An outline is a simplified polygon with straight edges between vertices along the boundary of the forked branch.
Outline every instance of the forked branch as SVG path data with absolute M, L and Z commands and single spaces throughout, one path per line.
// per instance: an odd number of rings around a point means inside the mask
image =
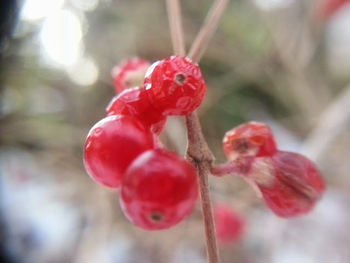
M 208 259 L 208 263 L 218 263 L 219 259 L 216 242 L 215 230 L 209 188 L 208 179 L 214 158 L 203 135 L 199 119 L 195 111 L 186 117 L 186 124 L 188 141 L 188 145 L 186 155 L 187 159 L 196 167 L 199 175 L 199 185 L 203 218 L 205 230 Z M 220 18 L 229 0 L 216 0 L 213 4 L 192 46 L 188 55 L 193 61 L 198 63 L 212 36 L 218 24 Z M 176 55 L 185 56 L 185 47 L 183 35 L 181 14 L 180 9 L 180 5 L 178 0 L 167 0 L 167 4 L 170 28 L 174 52 Z

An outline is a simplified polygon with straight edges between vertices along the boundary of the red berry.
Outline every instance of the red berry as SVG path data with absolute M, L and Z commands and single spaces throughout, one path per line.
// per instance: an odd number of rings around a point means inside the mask
M 271 156 L 277 151 L 275 142 L 271 131 L 269 127 L 263 123 L 259 122 L 252 121 L 238 126 L 232 129 L 225 134 L 223 141 L 223 149 L 226 156 L 229 161 L 234 161 L 240 158 L 244 157 L 254 157 Z
M 136 117 L 140 121 L 147 127 L 150 127 L 152 132 L 156 133 L 158 136 L 164 128 L 166 121 L 166 117 L 165 117 L 155 109 L 152 106 L 149 101 L 146 93 L 144 89 L 140 87 L 136 87 L 134 88 L 125 90 L 113 98 L 107 107 L 106 110 L 108 116 L 113 115 L 119 115 L 119 114 L 127 116 Z
M 145 73 L 150 64 L 148 61 L 135 57 L 128 60 L 124 61 L 112 69 L 112 75 L 116 92 L 122 92 L 123 90 L 137 86 L 143 86 L 143 84 Z
M 107 117 L 101 120 L 93 126 L 89 132 L 85 143 L 84 160 L 85 167 L 89 175 L 96 181 L 101 184 L 109 187 L 118 188 L 120 185 L 121 180 L 129 164 L 141 153 L 153 147 L 153 138 L 149 130 L 144 127 L 139 121 L 125 116 L 118 115 Z
M 177 56 L 172 56 L 163 60 L 156 62 L 150 66 L 146 73 L 145 80 L 145 88 L 148 94 L 151 104 L 165 115 L 187 115 L 194 111 L 201 103 L 204 97 L 206 91 L 206 87 L 199 66 L 191 61 L 189 58 Z
M 322 20 L 325 21 L 327 20 L 335 14 L 344 6 L 347 4 L 349 4 L 350 2 L 349 0 L 323 0 L 318 2 L 317 16 Z
M 253 164 L 248 178 L 254 182 L 260 190 L 265 203 L 276 215 L 283 217 L 291 217 L 304 214 L 310 211 L 314 206 L 316 201 L 320 199 L 325 189 L 325 184 L 320 174 L 311 162 L 306 158 L 300 154 L 288 152 L 279 151 L 271 157 L 256 158 Z
M 190 214 L 196 204 L 198 192 L 197 175 L 193 166 L 181 157 L 174 153 L 163 149 L 156 149 L 147 151 L 138 157 L 129 167 L 123 179 L 121 190 L 120 201 L 122 209 L 127 218 L 134 224 L 144 229 L 151 230 L 163 229 L 168 228 L 178 223 L 183 219 Z
M 222 244 L 226 244 L 236 242 L 240 238 L 241 238 L 244 230 L 245 222 L 229 205 L 225 204 L 221 204 L 219 205 L 215 205 L 213 211 L 214 209 L 214 216 L 216 231 L 218 241 Z

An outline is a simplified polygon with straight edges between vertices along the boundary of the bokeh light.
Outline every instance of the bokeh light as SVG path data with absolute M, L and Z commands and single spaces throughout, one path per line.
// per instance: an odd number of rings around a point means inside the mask
M 40 37 L 41 43 L 43 47 L 43 50 L 51 62 L 56 63 L 60 66 L 66 66 L 74 64 L 82 54 L 83 47 L 83 43 L 81 42 L 82 34 L 82 29 L 81 24 L 79 19 L 72 11 L 64 10 L 59 10 L 48 17 L 44 22 L 41 30 Z
M 39 0 L 25 0 L 22 8 L 21 17 L 24 20 L 32 21 L 33 20 L 37 20 L 46 17 L 50 16 L 53 13 L 57 11 L 63 6 L 64 2 L 64 0 L 43 0 L 45 1 Z
M 68 68 L 68 73 L 73 82 L 81 86 L 89 86 L 95 83 L 98 78 L 99 72 L 97 67 L 95 63 L 92 59 L 84 57 L 81 57 L 78 61 Z

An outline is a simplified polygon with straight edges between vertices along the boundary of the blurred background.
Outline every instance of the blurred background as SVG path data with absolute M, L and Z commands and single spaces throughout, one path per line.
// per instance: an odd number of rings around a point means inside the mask
M 105 107 L 114 95 L 111 68 L 123 59 L 139 56 L 152 62 L 172 55 L 172 50 L 165 1 L 155 0 L 35 0 L 19 1 L 13 0 L 1 2 L 0 15 L 0 220 L 1 262 L 58 263 L 68 262 L 81 263 L 95 262 L 116 263 L 206 262 L 203 228 L 199 205 L 187 220 L 168 230 L 148 232 L 139 229 L 128 222 L 120 211 L 117 192 L 96 184 L 86 174 L 82 161 L 83 146 L 88 129 L 105 115 Z M 302 152 L 317 164 L 327 183 L 327 192 L 311 214 L 295 219 L 287 220 L 278 218 L 267 209 L 243 180 L 234 176 L 210 179 L 213 203 L 227 203 L 243 217 L 246 223 L 243 236 L 237 242 L 219 247 L 223 263 L 237 262 L 316 263 L 324 262 L 343 263 L 350 262 L 350 133 L 350 0 L 231 0 L 216 32 L 200 64 L 208 89 L 205 100 L 199 110 L 204 133 L 219 163 L 225 161 L 220 142 L 226 131 L 243 122 L 251 120 L 262 121 L 270 125 L 282 150 Z M 187 48 L 191 45 L 212 2 L 207 0 L 182 1 L 185 37 Z M 186 146 L 186 135 L 182 118 L 168 118 L 167 126 L 161 137 L 168 148 L 183 154 Z

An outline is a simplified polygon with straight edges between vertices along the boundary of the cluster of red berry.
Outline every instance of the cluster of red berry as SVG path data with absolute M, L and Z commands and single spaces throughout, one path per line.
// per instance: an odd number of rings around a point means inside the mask
M 307 213 L 313 208 L 316 202 L 322 195 L 325 189 L 325 184 L 320 174 L 312 163 L 305 157 L 296 153 L 281 151 L 277 149 L 273 134 L 267 125 L 259 122 L 250 122 L 245 124 L 240 125 L 226 133 L 223 140 L 223 146 L 226 157 L 235 169 L 236 173 L 241 174 L 258 192 L 267 206 L 277 215 L 283 217 L 291 217 Z
M 167 228 L 176 224 L 191 213 L 196 203 L 198 194 L 197 173 L 191 164 L 178 155 L 165 149 L 159 141 L 158 136 L 164 128 L 167 116 L 172 115 L 187 115 L 194 111 L 201 103 L 206 91 L 206 87 L 198 65 L 187 58 L 178 56 L 173 56 L 150 65 L 147 61 L 135 58 L 128 61 L 113 70 L 114 81 L 116 90 L 119 94 L 113 98 L 106 110 L 108 115 L 92 127 L 86 139 L 84 155 L 84 164 L 89 175 L 97 182 L 112 188 L 120 188 L 120 202 L 123 212 L 130 221 L 139 227 L 150 230 Z
M 120 188 L 120 204 L 125 215 L 134 224 L 148 230 L 169 228 L 182 220 L 194 209 L 198 195 L 197 174 L 192 165 L 177 154 L 166 150 L 160 142 L 158 137 L 165 125 L 167 116 L 173 115 L 184 116 L 194 111 L 201 103 L 206 92 L 206 88 L 199 66 L 186 57 L 172 56 L 150 65 L 147 61 L 135 58 L 130 60 L 113 70 L 114 81 L 117 94 L 106 108 L 107 116 L 92 127 L 86 139 L 84 155 L 84 162 L 87 172 L 95 181 L 112 188 Z M 226 132 L 223 142 L 223 148 L 228 161 L 229 171 L 241 175 L 256 189 L 267 205 L 275 214 L 284 217 L 291 217 L 309 212 L 324 192 L 325 185 L 318 171 L 308 159 L 296 153 L 278 151 L 272 132 L 267 125 L 257 122 L 249 122 Z

